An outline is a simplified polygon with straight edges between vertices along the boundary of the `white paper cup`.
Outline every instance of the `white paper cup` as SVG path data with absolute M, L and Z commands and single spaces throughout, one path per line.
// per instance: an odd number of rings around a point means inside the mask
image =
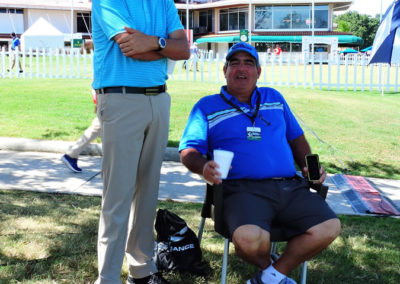
M 217 149 L 219 150 L 214 150 L 213 155 L 214 153 L 214 161 L 218 164 L 219 168 L 217 169 L 221 174 L 221 179 L 225 179 L 227 177 L 231 164 L 234 154 L 233 152 L 224 150 L 221 150 Z

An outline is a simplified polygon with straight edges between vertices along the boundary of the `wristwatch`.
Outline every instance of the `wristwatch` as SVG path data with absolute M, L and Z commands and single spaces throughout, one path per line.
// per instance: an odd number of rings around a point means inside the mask
M 159 47 L 158 51 L 160 51 L 166 47 L 166 39 L 162 37 L 159 37 L 158 41 Z

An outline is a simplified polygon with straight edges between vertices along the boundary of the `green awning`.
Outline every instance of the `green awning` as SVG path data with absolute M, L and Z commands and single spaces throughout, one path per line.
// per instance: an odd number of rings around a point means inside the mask
M 252 42 L 270 42 L 274 43 L 277 42 L 302 43 L 302 36 L 280 36 L 256 35 L 251 37 Z M 197 43 L 220 43 L 227 42 L 225 43 L 239 42 L 239 35 L 235 36 L 225 36 L 217 37 L 219 36 L 207 37 L 201 37 L 196 40 Z M 364 40 L 359 37 L 350 35 L 328 35 L 326 36 L 316 36 L 316 38 L 321 37 L 337 37 L 340 44 L 345 44 L 362 45 Z

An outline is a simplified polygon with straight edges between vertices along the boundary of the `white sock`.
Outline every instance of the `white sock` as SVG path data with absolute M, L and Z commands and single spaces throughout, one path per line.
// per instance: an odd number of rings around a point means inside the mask
M 263 282 L 264 283 L 278 283 L 287 276 L 283 274 L 276 270 L 271 263 L 271 265 L 264 270 L 263 270 L 262 274 L 261 279 Z

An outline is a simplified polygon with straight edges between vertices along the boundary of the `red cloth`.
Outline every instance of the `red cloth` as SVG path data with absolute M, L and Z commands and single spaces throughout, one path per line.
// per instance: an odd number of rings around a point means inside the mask
M 95 105 L 97 105 L 97 94 L 95 90 L 93 89 L 91 90 L 92 98 L 92 99 Z

